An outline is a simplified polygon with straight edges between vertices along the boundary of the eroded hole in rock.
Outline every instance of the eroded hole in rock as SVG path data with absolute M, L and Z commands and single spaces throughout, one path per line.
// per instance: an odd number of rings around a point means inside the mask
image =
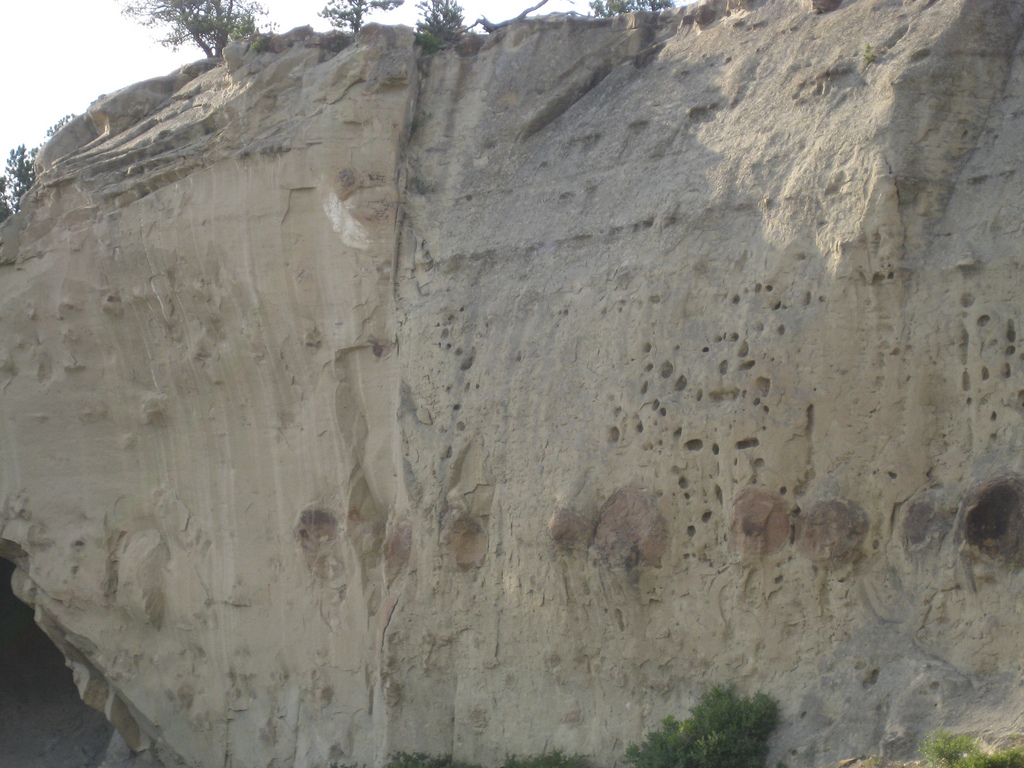
M 307 509 L 300 514 L 299 522 L 295 529 L 295 535 L 301 546 L 306 552 L 315 551 L 321 546 L 334 540 L 337 534 L 337 523 L 335 515 L 331 511 L 324 509 Z
M 465 571 L 481 567 L 487 554 L 488 537 L 479 522 L 470 516 L 463 516 L 454 522 L 449 532 L 448 539 L 449 553 L 454 563 L 459 570 Z
M 966 542 L 985 555 L 1007 562 L 1019 563 L 1021 558 L 1021 544 L 1024 537 L 1024 484 L 1018 477 L 1000 476 L 985 482 L 970 492 L 964 501 L 963 534 Z
M 327 579 L 335 575 L 337 562 L 333 556 L 333 546 L 338 534 L 337 517 L 333 511 L 323 508 L 310 508 L 301 512 L 294 530 L 295 537 L 304 554 L 307 566 L 314 575 L 321 579 Z
M 638 486 L 630 486 L 613 493 L 598 512 L 598 521 L 594 536 L 594 545 L 606 563 L 612 566 L 629 568 L 645 565 L 660 567 L 662 558 L 667 546 L 668 528 L 649 493 Z
M 934 493 L 926 493 L 909 502 L 902 523 L 902 541 L 905 550 L 912 553 L 929 548 L 940 546 L 943 539 L 952 527 L 955 505 L 944 504 L 941 495 Z
M 857 557 L 869 527 L 867 515 L 857 504 L 843 499 L 826 499 L 814 503 L 806 514 L 797 521 L 795 539 L 798 549 L 811 560 L 820 563 L 830 564 Z
M 730 548 L 748 558 L 763 556 L 779 549 L 792 540 L 792 526 L 787 502 L 780 496 L 766 489 L 749 486 L 738 493 L 733 506 L 733 519 L 730 531 L 731 535 L 729 539 Z
M 568 551 L 578 547 L 585 549 L 593 541 L 596 521 L 566 508 L 559 508 L 552 515 L 548 523 L 548 531 L 556 547 L 564 551 Z
M 408 562 L 411 553 L 412 537 L 412 530 L 410 524 L 401 524 L 394 529 L 388 537 L 385 543 L 385 576 L 389 584 L 393 581 L 396 576 L 403 570 Z
M 46 765 L 64 768 L 94 768 L 102 763 L 113 729 L 103 714 L 87 706 L 80 698 L 69 669 L 65 666 L 63 656 L 33 620 L 33 610 L 15 597 L 11 587 L 11 579 L 15 566 L 0 557 L 0 763 L 6 768 L 41 768 Z

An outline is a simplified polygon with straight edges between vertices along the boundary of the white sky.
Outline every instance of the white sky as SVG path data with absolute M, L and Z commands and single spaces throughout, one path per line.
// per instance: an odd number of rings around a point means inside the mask
M 42 143 L 47 129 L 67 113 L 81 114 L 97 97 L 141 80 L 166 74 L 180 66 L 204 56 L 198 48 L 183 48 L 175 52 L 155 42 L 160 34 L 122 16 L 118 0 L 0 0 L 0 30 L 3 34 L 3 44 L 0 48 L 0 71 L 5 72 L 0 94 L 0 172 L 10 149 L 22 143 L 30 148 Z M 279 33 L 308 24 L 321 31 L 331 28 L 318 14 L 327 0 L 263 0 Z M 462 0 L 467 25 L 483 15 L 494 22 L 515 16 L 537 0 Z M 386 23 L 414 25 L 417 17 L 416 0 L 407 0 L 399 9 L 369 18 Z M 587 0 L 550 0 L 537 14 L 573 11 L 585 14 L 590 10 Z

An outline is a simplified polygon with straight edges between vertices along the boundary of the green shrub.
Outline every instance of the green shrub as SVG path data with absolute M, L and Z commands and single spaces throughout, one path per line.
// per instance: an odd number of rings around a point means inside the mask
M 693 709 L 689 718 L 681 723 L 671 717 L 664 719 L 661 729 L 647 734 L 642 744 L 628 746 L 624 762 L 634 768 L 762 768 L 768 752 L 767 739 L 778 723 L 778 703 L 762 692 L 748 698 L 739 697 L 732 687 L 719 686 L 708 691 Z
M 400 752 L 392 755 L 386 764 L 384 768 L 470 768 L 470 766 L 453 761 L 452 755 L 438 756 L 431 756 L 424 753 L 410 753 Z
M 981 754 L 974 758 L 970 762 L 970 768 L 1024 768 L 1024 752 L 1020 749 L 1007 749 L 988 754 Z
M 589 764 L 585 757 L 578 755 L 565 755 L 560 749 L 552 752 L 534 756 L 522 758 L 513 755 L 506 758 L 502 768 L 588 768 Z
M 980 754 L 980 749 L 975 740 L 967 735 L 956 735 L 942 731 L 935 731 L 921 745 L 921 752 L 929 766 L 933 768 L 953 768 L 969 758 Z
M 930 768 L 1024 768 L 1024 752 L 1020 749 L 1008 749 L 990 753 L 983 752 L 975 739 L 965 734 L 957 735 L 937 730 L 921 744 L 921 751 Z
M 664 719 L 660 730 L 649 732 L 640 745 L 632 744 L 628 747 L 623 762 L 636 768 L 675 768 L 689 765 L 687 756 L 691 745 L 682 737 L 682 724 L 670 716 Z
M 507 756 L 502 768 L 589 768 L 588 760 L 580 755 L 567 755 L 558 750 L 552 752 L 529 757 Z M 413 753 L 399 752 L 390 756 L 384 768 L 481 768 L 481 766 L 454 761 L 451 755 L 433 756 L 423 753 Z M 335 763 L 330 768 L 358 768 L 355 766 L 348 766 Z

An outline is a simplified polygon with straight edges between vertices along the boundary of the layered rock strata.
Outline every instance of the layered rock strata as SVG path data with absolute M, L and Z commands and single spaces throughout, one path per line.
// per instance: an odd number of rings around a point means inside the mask
M 1024 532 L 1024 352 L 1017 351 L 1024 90 L 1024 7 L 1011 0 L 760 0 L 598 20 L 563 16 L 516 23 L 431 58 L 417 58 L 410 30 L 371 26 L 355 39 L 300 31 L 266 46 L 235 45 L 223 64 L 195 66 L 101 99 L 40 154 L 40 181 L 0 232 L 0 555 L 18 564 L 14 585 L 68 659 L 84 699 L 106 713 L 132 749 L 161 749 L 194 766 L 319 766 L 334 762 L 379 764 L 394 750 L 446 753 L 484 763 L 557 748 L 609 765 L 665 715 L 683 715 L 709 685 L 772 693 L 783 707 L 772 759 L 803 767 L 870 752 L 907 757 L 931 728 L 1019 730 Z

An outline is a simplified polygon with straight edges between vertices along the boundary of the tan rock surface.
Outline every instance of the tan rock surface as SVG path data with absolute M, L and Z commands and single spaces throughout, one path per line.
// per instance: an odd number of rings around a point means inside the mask
M 905 757 L 933 727 L 1019 731 L 1024 523 L 1024 355 L 1018 351 L 1024 7 L 1010 0 L 760 0 L 600 21 L 561 16 L 514 24 L 475 44 L 417 62 L 409 30 L 370 27 L 352 44 L 302 31 L 263 54 L 235 46 L 222 67 L 195 67 L 106 98 L 54 139 L 24 210 L 0 229 L 0 554 L 20 565 L 14 582 L 73 666 L 83 698 L 104 710 L 131 748 L 155 744 L 198 766 L 322 766 L 332 761 L 377 764 L 393 749 L 445 752 L 484 763 L 558 747 L 609 765 L 665 715 L 683 715 L 707 686 L 729 682 L 776 696 L 784 714 L 771 759 L 802 767 L 872 752 Z

